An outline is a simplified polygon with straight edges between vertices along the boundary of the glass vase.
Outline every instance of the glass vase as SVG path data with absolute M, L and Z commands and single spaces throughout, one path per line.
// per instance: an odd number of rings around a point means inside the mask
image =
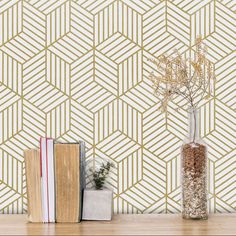
M 205 142 L 200 138 L 199 131 L 199 114 L 198 110 L 190 109 L 189 112 L 189 130 L 188 137 L 184 141 L 181 148 L 181 163 L 182 199 L 182 217 L 185 219 L 208 219 L 208 206 L 207 183 L 207 146 Z

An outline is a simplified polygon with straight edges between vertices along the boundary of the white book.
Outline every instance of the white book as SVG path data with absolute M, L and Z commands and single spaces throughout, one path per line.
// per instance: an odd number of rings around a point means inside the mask
M 55 222 L 55 184 L 54 165 L 54 143 L 53 139 L 47 139 L 47 149 L 48 167 L 48 186 L 49 204 L 49 222 Z
M 40 139 L 41 167 L 42 197 L 42 202 L 43 222 L 47 223 L 48 222 L 55 222 L 55 188 L 54 167 L 54 156 L 53 143 L 53 139 L 43 138 Z
M 40 138 L 40 151 L 41 169 L 41 175 L 42 193 L 42 204 L 43 222 L 45 222 L 45 223 L 49 222 L 49 218 L 48 207 L 49 203 L 48 202 L 48 190 L 47 171 L 47 145 L 46 138 Z

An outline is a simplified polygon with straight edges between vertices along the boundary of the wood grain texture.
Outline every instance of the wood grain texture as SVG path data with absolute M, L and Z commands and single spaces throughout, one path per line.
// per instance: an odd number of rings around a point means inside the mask
M 79 156 L 79 144 L 55 144 L 55 167 L 56 189 L 56 222 L 78 222 L 79 216 L 80 206 L 79 201 L 80 203 L 80 179 Z
M 25 162 L 26 170 L 27 192 L 28 200 L 28 220 L 31 222 L 42 222 L 42 214 L 41 193 L 41 183 L 40 162 L 40 151 L 35 149 L 30 149 L 32 150 L 25 150 L 24 153 Z
M 115 215 L 111 222 L 97 221 L 84 221 L 80 223 L 49 224 L 27 223 L 27 217 L 24 215 L 0 215 L 0 235 L 215 235 L 236 235 L 236 214 L 220 214 L 210 215 L 209 220 L 207 221 L 203 221 L 183 220 L 179 214 L 157 214 L 133 215 L 129 215 Z

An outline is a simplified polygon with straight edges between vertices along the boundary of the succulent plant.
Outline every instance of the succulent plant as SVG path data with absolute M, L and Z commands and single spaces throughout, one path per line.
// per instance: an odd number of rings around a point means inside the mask
M 95 187 L 95 189 L 100 190 L 102 189 L 105 183 L 105 181 L 109 173 L 111 168 L 115 166 L 114 165 L 112 162 L 107 162 L 105 165 L 103 162 L 99 169 L 92 171 L 93 180 Z

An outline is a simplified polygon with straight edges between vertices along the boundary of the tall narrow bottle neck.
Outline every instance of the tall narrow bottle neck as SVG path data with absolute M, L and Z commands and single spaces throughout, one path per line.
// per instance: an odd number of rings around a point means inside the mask
M 194 142 L 199 139 L 200 135 L 199 128 L 199 111 L 195 109 L 191 108 L 189 110 L 189 135 L 192 142 Z

